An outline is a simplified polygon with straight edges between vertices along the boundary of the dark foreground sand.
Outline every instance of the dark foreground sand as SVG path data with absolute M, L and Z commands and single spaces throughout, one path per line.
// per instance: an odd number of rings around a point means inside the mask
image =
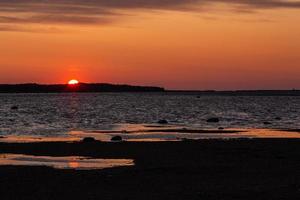
M 271 200 L 278 199 L 300 199 L 300 139 L 259 139 L 245 140 L 231 140 L 227 141 L 217 140 L 189 141 L 180 142 L 140 143 L 127 142 L 119 143 L 102 143 L 98 142 L 92 143 L 49 143 L 15 144 L 0 143 L 0 153 L 22 153 L 47 156 L 66 156 L 70 155 L 91 156 L 101 158 L 130 158 L 135 159 L 136 165 L 132 167 L 126 167 L 102 170 L 81 171 L 71 170 L 57 170 L 45 167 L 30 167 L 0 166 L 0 199 L 33 199 L 37 200 L 44 199 L 104 199 L 111 200 L 118 199 L 143 200 L 170 199 L 174 200 L 199 199 L 203 200 L 210 199 L 267 199 Z

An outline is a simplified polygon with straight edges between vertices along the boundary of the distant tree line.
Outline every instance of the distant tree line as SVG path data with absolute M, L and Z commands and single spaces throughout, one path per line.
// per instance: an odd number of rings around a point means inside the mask
M 63 84 L 54 84 L 46 85 L 40 84 L 30 83 L 28 84 L 0 84 L 0 93 L 60 93 L 81 92 L 85 93 L 90 92 L 168 92 L 168 94 L 177 94 L 196 95 L 199 97 L 208 95 L 223 96 L 300 96 L 300 90 L 292 89 L 294 90 L 248 90 L 226 91 L 216 91 L 212 90 L 202 91 L 195 91 L 173 90 L 166 90 L 162 87 L 148 86 L 142 86 L 120 85 L 104 83 L 80 83 L 75 85 Z
M 47 85 L 37 84 L 33 83 L 33 84 L 29 83 L 31 84 L 0 84 L 0 93 L 52 93 L 75 92 L 161 92 L 165 89 L 160 87 L 144 86 L 119 85 L 118 85 L 102 83 L 80 83 L 75 85 L 63 84 L 57 84 Z
M 168 91 L 170 95 L 171 94 L 173 93 L 175 94 L 179 92 L 182 94 L 191 95 L 197 95 L 197 97 L 206 96 L 300 96 L 300 90 L 293 89 L 291 90 L 246 90 L 226 91 L 216 91 L 212 90 L 202 91 L 178 91 L 172 90 L 174 91 Z

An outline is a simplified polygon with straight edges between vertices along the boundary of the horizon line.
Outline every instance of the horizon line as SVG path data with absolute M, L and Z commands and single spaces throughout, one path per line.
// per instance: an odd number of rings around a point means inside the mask
M 300 91 L 300 89 L 298 88 L 284 89 L 269 89 L 265 88 L 257 89 L 220 89 L 222 90 L 216 89 L 170 89 L 163 87 L 165 86 L 149 85 L 140 85 L 136 84 L 120 83 L 97 82 L 79 82 L 78 84 L 103 84 L 121 86 L 125 86 L 144 87 L 154 87 L 163 88 L 164 90 L 164 92 L 249 92 L 254 91 L 252 92 L 259 91 Z M 68 83 L 46 83 L 28 82 L 24 82 L 22 83 L 0 83 L 0 85 L 12 85 L 16 86 L 21 85 L 39 85 L 43 86 L 60 85 L 68 85 Z

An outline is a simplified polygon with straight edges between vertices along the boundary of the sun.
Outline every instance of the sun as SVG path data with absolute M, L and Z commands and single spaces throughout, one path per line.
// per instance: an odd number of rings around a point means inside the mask
M 75 85 L 79 84 L 79 81 L 75 79 L 73 79 L 69 81 L 68 84 L 71 85 Z

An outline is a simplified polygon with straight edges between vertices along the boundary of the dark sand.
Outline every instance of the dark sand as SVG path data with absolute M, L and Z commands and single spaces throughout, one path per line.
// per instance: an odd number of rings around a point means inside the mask
M 16 144 L 0 143 L 0 153 L 21 153 L 44 156 L 90 156 L 100 158 L 124 158 L 135 159 L 136 165 L 132 167 L 124 167 L 111 169 L 86 171 L 66 170 L 58 170 L 46 167 L 32 167 L 0 166 L 0 199 L 33 199 L 37 200 L 48 199 L 104 199 L 111 200 L 118 199 L 143 200 L 170 199 L 175 200 L 198 199 L 202 200 L 209 199 L 267 199 L 271 200 L 278 199 L 287 199 L 292 200 L 300 198 L 300 139 L 243 139 L 239 140 L 210 140 L 175 142 L 143 142 L 103 143 L 99 142 L 85 143 L 68 143 L 60 142 Z

